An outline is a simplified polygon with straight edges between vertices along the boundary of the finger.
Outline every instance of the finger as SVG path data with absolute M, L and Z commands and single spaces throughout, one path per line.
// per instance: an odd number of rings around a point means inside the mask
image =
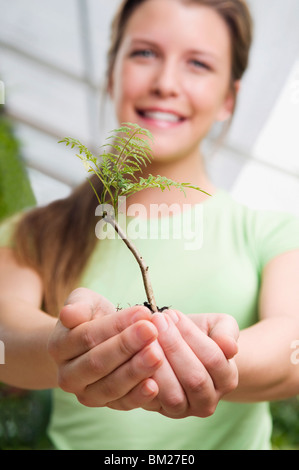
M 65 305 L 60 313 L 60 319 L 63 325 L 67 328 L 73 328 L 78 325 L 95 317 L 101 315 L 101 316 L 110 314 L 115 312 L 116 310 L 115 306 L 107 299 L 99 294 L 89 289 L 83 288 L 78 288 L 71 293 L 65 302 Z
M 142 306 L 136 306 L 101 317 L 97 317 L 89 321 L 87 321 L 70 330 L 62 328 L 55 338 L 55 344 L 52 344 L 51 354 L 55 359 L 57 363 L 68 361 L 85 353 L 110 338 L 122 332 L 128 327 L 141 320 L 146 320 L 151 321 L 151 312 L 146 308 Z
M 80 390 L 106 376 L 112 372 L 134 356 L 139 351 L 152 342 L 157 338 L 157 330 L 151 322 L 142 320 L 127 328 L 119 334 L 112 337 L 80 356 L 66 363 L 60 367 L 59 382 L 60 387 L 67 391 Z
M 174 323 L 169 316 L 165 312 L 162 314 L 158 313 L 153 315 L 153 322 L 157 328 L 159 333 L 159 342 L 177 378 L 181 384 L 184 391 L 188 399 L 191 408 L 195 406 L 194 413 L 198 416 L 203 417 L 208 416 L 214 412 L 215 394 L 215 390 L 213 382 L 207 371 L 201 362 L 196 356 L 191 348 L 185 341 Z
M 160 411 L 161 413 L 173 418 L 182 417 L 186 413 L 188 406 L 188 400 L 182 386 L 175 373 L 168 361 L 160 344 L 158 344 L 164 359 L 158 370 L 156 370 L 152 378 L 155 380 L 159 388 L 159 393 L 156 400 L 151 402 L 147 409 L 154 411 Z
M 238 351 L 238 347 L 239 329 L 237 322 L 232 316 L 224 314 L 203 314 L 201 315 L 188 315 L 198 326 L 199 328 L 203 328 L 206 330 L 206 334 L 214 340 L 218 345 L 221 348 L 227 359 L 231 359 L 236 355 Z
M 225 315 L 221 315 L 218 322 L 211 327 L 209 335 L 219 346 L 222 350 L 227 358 L 227 359 L 231 359 L 237 354 L 238 350 L 238 346 L 239 330 L 238 325 L 235 319 L 231 317 Z
M 90 406 L 108 406 L 115 409 L 130 410 L 150 401 L 158 393 L 158 386 L 154 381 L 144 382 L 146 378 L 149 379 L 156 369 L 160 367 L 162 360 L 162 355 L 155 341 L 139 352 L 130 360 L 102 379 L 86 387 L 83 393 L 78 396 L 79 401 L 84 404 Z
M 143 381 L 134 388 L 126 395 L 122 398 L 109 403 L 108 402 L 106 406 L 112 409 L 124 411 L 127 411 L 138 408 L 145 408 L 148 404 L 153 402 L 159 391 L 158 385 L 152 378 L 148 378 Z
M 234 378 L 235 374 L 235 366 L 227 359 L 219 345 L 209 336 L 194 325 L 194 323 L 189 317 L 177 311 L 168 310 L 164 313 L 170 316 L 179 330 L 183 338 L 203 365 L 212 379 L 215 389 L 219 391 L 223 394 L 232 390 L 235 386 L 235 382 Z
M 89 303 L 81 302 L 75 302 L 77 303 L 65 305 L 60 312 L 59 319 L 61 323 L 64 327 L 68 329 L 72 329 L 76 327 L 81 324 L 91 320 L 93 313 L 93 311 Z

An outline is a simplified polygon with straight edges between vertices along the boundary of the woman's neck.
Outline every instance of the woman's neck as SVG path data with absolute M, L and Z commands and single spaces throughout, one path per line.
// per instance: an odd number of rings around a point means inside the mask
M 216 189 L 207 176 L 202 156 L 198 153 L 177 161 L 165 162 L 161 162 L 153 160 L 145 169 L 141 176 L 145 178 L 150 174 L 155 176 L 160 175 L 181 183 L 188 183 L 198 187 L 210 194 L 215 193 Z M 128 198 L 128 206 L 132 204 L 143 204 L 147 209 L 152 204 L 159 204 L 163 203 L 169 205 L 176 203 L 182 207 L 183 204 L 198 204 L 210 197 L 199 191 L 192 189 L 186 189 L 185 194 L 178 189 L 173 187 L 170 190 L 166 189 L 162 192 L 159 188 L 149 189 L 141 191 L 133 195 Z

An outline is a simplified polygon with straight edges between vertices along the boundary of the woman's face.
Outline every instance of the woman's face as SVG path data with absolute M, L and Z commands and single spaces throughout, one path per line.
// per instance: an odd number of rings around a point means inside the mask
M 155 160 L 165 161 L 184 157 L 198 151 L 199 144 L 209 131 L 215 120 L 226 120 L 232 112 L 234 101 L 230 87 L 231 69 L 231 47 L 229 30 L 222 18 L 212 9 L 191 3 L 185 4 L 176 0 L 147 0 L 134 13 L 128 22 L 116 59 L 110 83 L 110 92 L 114 102 L 118 121 L 135 123 L 150 130 L 154 137 L 153 151 Z

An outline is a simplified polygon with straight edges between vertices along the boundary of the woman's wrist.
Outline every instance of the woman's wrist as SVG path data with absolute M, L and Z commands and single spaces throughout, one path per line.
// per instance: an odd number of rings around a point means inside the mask
M 23 301 L 6 299 L 0 299 L 1 317 L 1 323 L 0 338 L 4 345 L 5 358 L 4 364 L 0 366 L 0 380 L 5 383 L 21 388 L 28 389 L 45 389 L 57 386 L 57 375 L 55 365 L 48 352 L 48 344 L 49 338 L 57 323 L 57 319 L 48 315 L 42 311 Z

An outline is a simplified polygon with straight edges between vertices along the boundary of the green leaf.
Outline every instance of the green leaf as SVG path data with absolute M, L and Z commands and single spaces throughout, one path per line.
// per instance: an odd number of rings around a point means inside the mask
M 142 168 L 151 161 L 152 155 L 152 150 L 150 144 L 146 139 L 153 140 L 152 134 L 147 130 L 142 128 L 136 124 L 125 123 L 117 129 L 113 130 L 101 147 L 102 151 L 97 158 L 78 140 L 70 137 L 66 137 L 59 142 L 78 149 L 77 157 L 80 158 L 87 172 L 96 174 L 105 188 L 102 195 L 96 194 L 100 203 L 107 202 L 106 198 L 109 193 L 110 198 L 109 202 L 113 204 L 115 214 L 117 214 L 118 197 L 131 195 L 146 188 L 159 188 L 163 191 L 175 187 L 184 192 L 186 188 L 197 190 L 207 193 L 199 188 L 188 183 L 179 183 L 165 177 L 149 175 L 146 179 L 142 177 L 137 178 L 136 173 L 142 173 Z M 115 189 L 112 196 L 111 188 Z M 91 184 L 94 191 L 95 187 Z

